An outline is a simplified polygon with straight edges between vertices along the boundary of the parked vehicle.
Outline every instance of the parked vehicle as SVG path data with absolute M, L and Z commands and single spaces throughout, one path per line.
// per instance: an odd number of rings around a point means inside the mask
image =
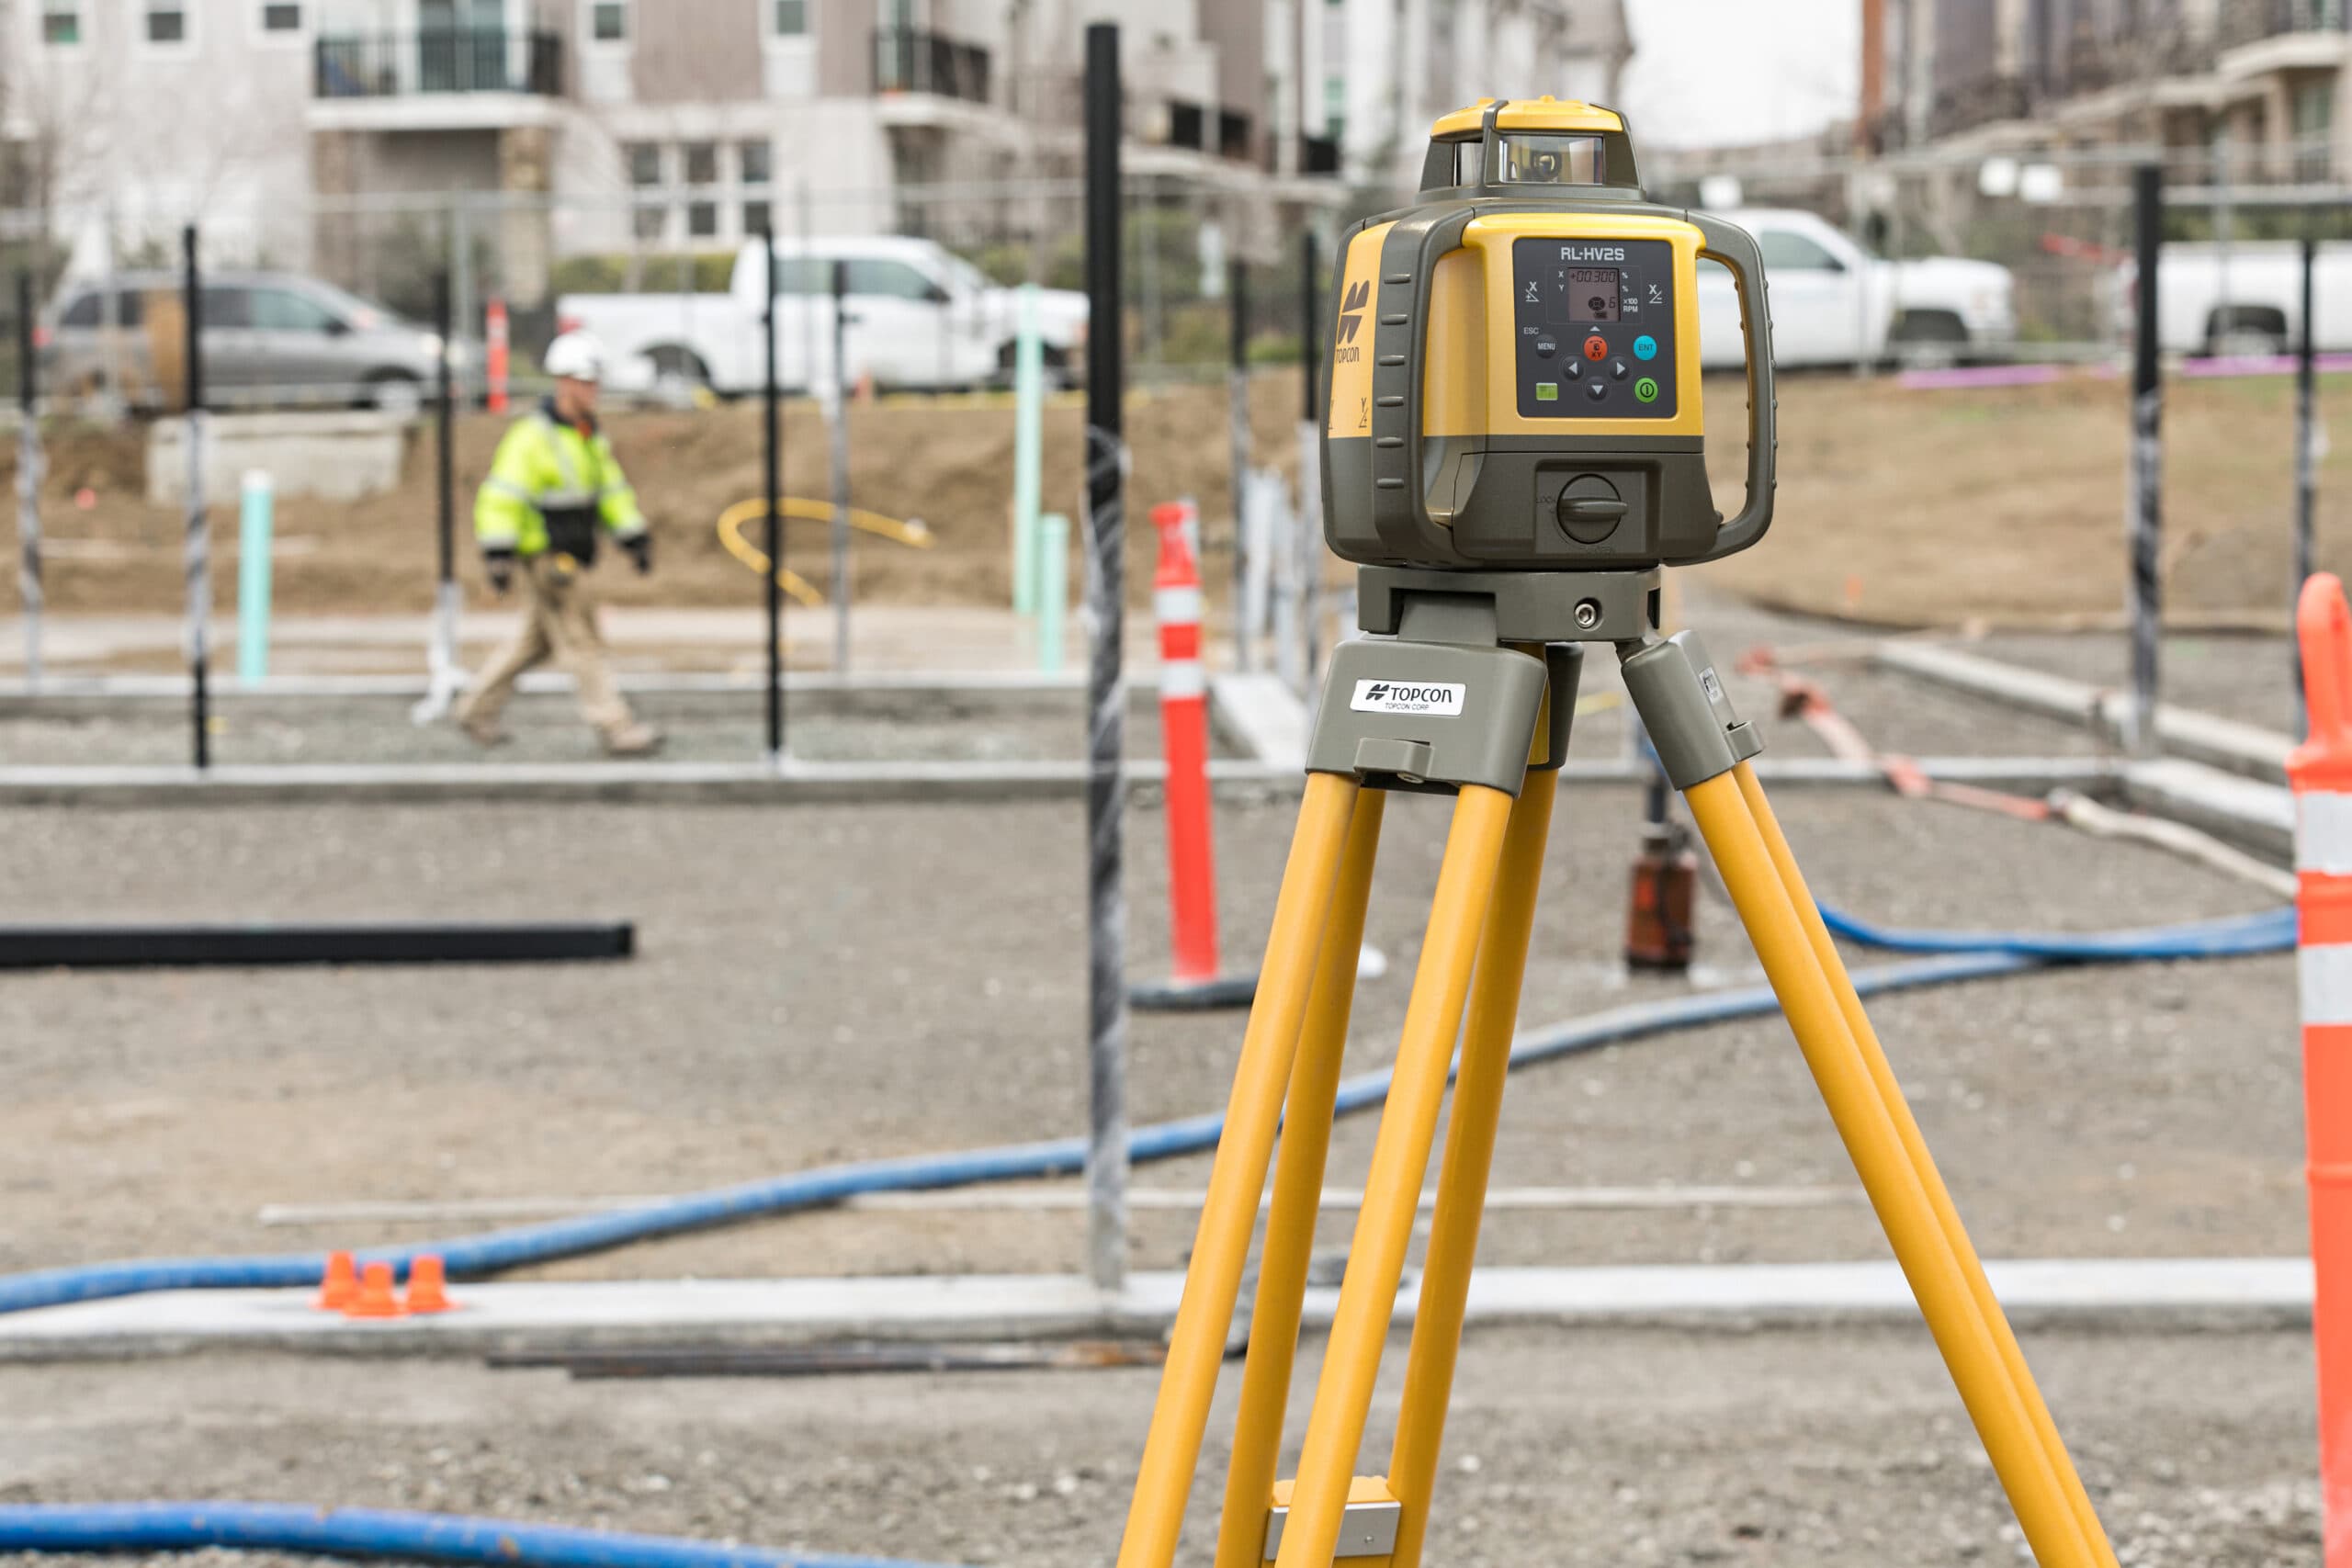
M 1010 374 L 1018 324 L 1018 290 L 991 285 L 977 268 L 933 241 L 892 237 L 845 237 L 778 244 L 778 375 L 784 387 L 803 389 L 829 385 L 832 375 L 832 272 L 836 262 L 846 267 L 845 363 L 851 382 L 869 377 L 882 388 L 944 389 L 986 385 Z M 590 294 L 563 296 L 558 302 L 559 323 L 594 333 L 615 355 L 615 385 L 625 390 L 676 380 L 730 395 L 755 391 L 764 384 L 765 253 L 756 241 L 738 253 L 726 294 Z M 1081 292 L 1040 288 L 1038 316 L 1044 359 L 1049 375 L 1070 381 L 1080 362 L 1089 304 Z
M 2159 346 L 2166 353 L 2186 355 L 2280 355 L 2300 343 L 2301 325 L 2300 243 L 2296 242 L 2234 242 L 2225 246 L 2215 243 L 2167 243 L 2160 254 L 2157 305 Z M 2322 244 L 2317 252 L 2314 288 L 2317 347 L 2330 351 L 2352 348 L 2352 247 Z M 2136 330 L 2137 261 L 2127 260 L 2120 265 L 2116 300 L 2117 329 L 2126 342 Z
M 407 413 L 421 406 L 438 377 L 439 334 L 384 306 L 314 278 L 277 272 L 222 271 L 204 276 L 200 310 L 206 400 L 209 406 L 362 405 Z M 167 336 L 182 331 L 183 279 L 177 272 L 131 272 L 66 286 L 44 321 L 41 350 L 44 380 L 68 393 L 114 386 L 133 408 L 158 408 L 175 400 L 182 351 L 177 341 L 157 344 L 155 328 L 168 326 Z M 462 381 L 480 365 L 479 348 L 460 339 L 452 348 L 453 367 Z M 159 295 L 169 300 L 150 317 L 149 301 Z
M 1947 361 L 2005 354 L 2015 338 L 2014 278 L 2006 266 L 1954 256 L 1889 262 L 1872 254 L 1825 220 L 1800 210 L 1754 209 L 1719 214 L 1756 236 L 1768 275 L 1773 323 L 1774 360 L 1776 367 L 1852 365 L 1889 358 Z M 1728 271 L 1708 264 L 1700 272 L 1701 358 L 1706 368 L 1735 368 L 1745 362 L 1736 298 Z

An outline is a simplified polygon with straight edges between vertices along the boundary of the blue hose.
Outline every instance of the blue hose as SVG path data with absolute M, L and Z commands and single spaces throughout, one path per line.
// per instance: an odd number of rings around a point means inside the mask
M 1073 1174 L 1083 1168 L 1087 1140 L 1075 1136 L 967 1152 L 852 1162 L 685 1195 L 649 1205 L 360 1254 L 361 1261 L 389 1260 L 401 1274 L 420 1253 L 439 1254 L 450 1276 L 474 1278 L 685 1231 L 829 1205 L 865 1193 L 933 1190 Z M 1866 970 L 1853 976 L 1857 990 L 1866 995 L 2011 974 L 2056 962 L 2234 955 L 2283 950 L 2294 944 L 2294 916 L 2286 910 L 2101 936 L 2039 936 L 2027 933 L 1951 934 L 1882 929 L 1824 908 L 1832 929 L 1863 944 L 1941 955 Z M 315 1253 L 128 1260 L 0 1276 L 0 1314 L 133 1293 L 187 1289 L 300 1288 L 319 1282 L 326 1258 Z M 1779 1006 L 1769 987 L 1758 986 L 1629 1005 L 1521 1036 L 1510 1057 L 1513 1068 L 1656 1033 L 1771 1013 Z M 1135 1129 L 1130 1158 L 1141 1164 L 1214 1150 L 1224 1124 L 1221 1113 L 1210 1112 Z M 1345 1115 L 1380 1104 L 1391 1077 L 1382 1069 L 1343 1080 L 1335 1111 Z
M 0 1506 L 0 1551 L 100 1552 L 154 1551 L 228 1548 L 524 1568 L 931 1568 L 925 1564 L 869 1556 L 785 1551 L 682 1539 L 425 1513 L 232 1502 Z

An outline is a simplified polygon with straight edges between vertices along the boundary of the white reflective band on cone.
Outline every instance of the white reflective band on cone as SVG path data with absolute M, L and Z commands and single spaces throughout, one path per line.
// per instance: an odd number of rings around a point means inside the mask
M 2352 1025 L 2352 944 L 2306 946 L 2299 950 L 2298 964 L 2302 1023 L 2306 1026 Z
M 1201 590 L 1196 586 L 1173 586 L 1156 589 L 1154 595 L 1155 615 L 1160 625 L 1197 625 L 1201 620 L 1203 604 Z
M 1205 695 L 1206 686 L 1204 666 L 1198 660 L 1168 661 L 1161 665 L 1159 679 L 1159 689 L 1162 700 L 1197 699 Z
M 2312 791 L 2296 795 L 2298 825 L 2295 840 L 2297 870 L 2334 875 L 2352 875 L 2352 795 L 2325 791 Z

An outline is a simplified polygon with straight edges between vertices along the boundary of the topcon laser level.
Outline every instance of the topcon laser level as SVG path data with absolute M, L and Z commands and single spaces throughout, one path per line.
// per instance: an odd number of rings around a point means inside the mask
M 1659 569 L 1715 558 L 1757 542 L 1770 519 L 1774 459 L 1768 309 L 1759 255 L 1747 234 L 1717 220 L 1643 204 L 1623 119 L 1611 110 L 1547 99 L 1476 105 L 1437 122 L 1423 178 L 1424 205 L 1361 225 L 1341 253 L 1324 455 L 1327 539 L 1357 570 L 1363 637 L 1333 650 L 1307 752 L 1307 780 L 1118 1559 L 1118 1568 L 1172 1568 L 1270 1166 L 1273 1177 L 1214 1558 L 1216 1568 L 1415 1568 L 1422 1557 L 1547 838 L 1585 644 L 1610 643 L 1668 782 L 1682 792 L 2029 1542 L 2041 1568 L 2114 1568 L 2117 1562 L 1751 764 L 1761 749 L 1692 633 L 1657 637 Z M 1451 829 L 1294 1482 L 1276 1480 L 1360 949 L 1387 792 L 1454 795 Z M 1747 497 L 1728 524 L 1712 504 L 1702 462 L 1694 268 L 1703 255 L 1730 267 L 1741 297 L 1750 396 Z M 1451 1106 L 1386 1473 L 1356 1471 L 1450 1078 Z
M 1644 202 L 1624 119 L 1613 111 L 1547 98 L 1466 107 L 1435 124 L 1421 180 L 1421 205 L 1361 223 L 1343 243 L 1328 372 L 1324 489 L 1327 537 L 1335 553 L 1357 564 L 1527 570 L 1692 563 L 1744 549 L 1762 536 L 1771 516 L 1774 449 L 1770 332 L 1760 257 L 1750 235 L 1723 220 Z M 1729 267 L 1742 300 L 1749 379 L 1750 442 L 1746 506 L 1727 526 L 1714 509 L 1703 459 L 1696 266 L 1702 256 Z

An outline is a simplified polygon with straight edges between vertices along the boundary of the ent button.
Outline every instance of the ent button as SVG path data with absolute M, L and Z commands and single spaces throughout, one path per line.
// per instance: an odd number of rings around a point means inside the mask
M 1646 362 L 1654 358 L 1657 352 L 1657 343 L 1652 335 L 1644 334 L 1636 338 L 1633 345 L 1633 352 L 1637 360 Z

